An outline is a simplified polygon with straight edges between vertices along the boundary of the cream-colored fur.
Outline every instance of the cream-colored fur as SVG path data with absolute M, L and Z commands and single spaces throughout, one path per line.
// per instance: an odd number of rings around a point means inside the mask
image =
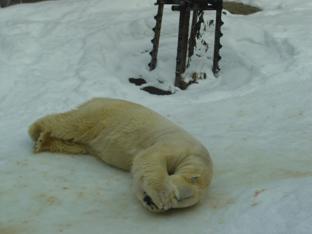
M 145 207 L 151 211 L 159 212 L 174 208 L 188 207 L 198 203 L 203 193 L 211 182 L 212 174 L 212 163 L 207 150 L 195 139 L 185 131 L 170 121 L 153 111 L 141 105 L 121 100 L 102 98 L 95 98 L 83 104 L 76 109 L 64 113 L 48 115 L 38 120 L 29 127 L 29 134 L 35 142 L 34 152 L 46 151 L 79 154 L 91 154 L 96 156 L 111 165 L 132 172 L 134 180 L 134 186 L 137 197 Z

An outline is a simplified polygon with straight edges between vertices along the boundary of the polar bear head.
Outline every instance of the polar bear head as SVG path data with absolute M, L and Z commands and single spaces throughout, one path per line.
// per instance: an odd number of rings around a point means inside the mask
M 170 163 L 167 157 L 162 158 L 158 158 L 157 162 L 148 161 L 143 164 L 137 163 L 132 171 L 134 176 L 134 182 L 136 195 L 145 208 L 154 212 L 162 212 L 174 208 L 183 208 L 192 206 L 199 202 L 203 193 L 210 183 L 212 175 L 212 168 L 209 162 L 201 160 L 201 157 L 194 156 L 190 156 L 178 161 L 179 163 L 168 166 Z

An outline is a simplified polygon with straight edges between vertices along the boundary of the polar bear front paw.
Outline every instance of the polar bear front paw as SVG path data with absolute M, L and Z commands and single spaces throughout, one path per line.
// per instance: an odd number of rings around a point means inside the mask
M 143 187 L 143 205 L 149 210 L 153 212 L 163 212 L 172 208 L 175 207 L 178 201 L 177 198 L 177 192 L 174 187 L 168 184 L 162 185 L 160 190 L 158 186 L 145 185 Z
M 161 211 L 153 201 L 151 197 L 144 192 L 143 203 L 144 207 L 153 212 L 156 212 Z

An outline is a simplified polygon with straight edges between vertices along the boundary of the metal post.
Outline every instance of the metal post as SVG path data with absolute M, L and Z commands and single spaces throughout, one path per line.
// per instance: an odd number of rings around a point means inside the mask
M 193 11 L 192 22 L 191 27 L 191 31 L 189 41 L 189 45 L 188 56 L 189 60 L 187 66 L 191 65 L 190 64 L 190 60 L 194 53 L 194 49 L 196 45 L 196 36 L 198 31 L 197 27 L 198 19 L 198 15 L 199 11 L 196 9 L 194 10 Z
M 176 67 L 176 71 L 175 86 L 176 86 L 182 89 L 186 89 L 187 88 L 187 84 L 183 81 L 183 77 L 182 76 L 186 69 L 186 61 L 188 45 L 189 26 L 190 14 L 190 9 L 187 3 L 183 2 L 181 5 L 180 11 L 179 28 L 178 43 L 177 50 Z
M 223 0 L 219 0 L 216 4 L 216 16 L 215 35 L 214 48 L 213 65 L 212 70 L 215 75 L 220 71 L 219 62 L 221 58 L 220 53 L 219 53 L 222 46 L 220 42 L 220 39 L 223 35 L 221 31 L 221 26 L 223 25 L 222 18 Z
M 150 69 L 150 71 L 155 69 L 157 65 L 157 60 L 159 44 L 160 39 L 161 27 L 163 13 L 164 5 L 163 3 L 156 3 L 158 4 L 158 8 L 157 15 L 153 18 L 156 20 L 156 24 L 154 28 L 153 29 L 154 33 L 154 37 L 151 41 L 153 45 L 153 48 L 151 52 L 150 53 L 151 57 L 151 61 L 148 65 Z

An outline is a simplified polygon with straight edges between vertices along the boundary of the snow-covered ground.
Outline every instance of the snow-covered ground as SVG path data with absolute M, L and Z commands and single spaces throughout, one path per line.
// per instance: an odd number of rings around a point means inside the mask
M 247 0 L 241 1 L 261 7 L 264 11 L 250 16 L 224 15 L 222 62 L 222 70 L 217 80 L 212 76 L 209 67 L 202 66 L 206 61 L 198 61 L 197 68 L 207 72 L 209 78 L 171 96 L 154 96 L 142 91 L 126 80 L 130 77 L 142 75 L 151 82 L 156 79 L 164 81 L 164 85 L 170 86 L 173 80 L 175 61 L 178 14 L 166 9 L 159 56 L 159 68 L 150 74 L 147 67 L 151 45 L 153 18 L 156 9 L 151 0 L 60 0 L 34 4 L 18 5 L 0 10 L 0 221 L 0 234 L 46 234 L 65 233 L 69 234 L 136 233 L 251 234 L 312 234 L 312 35 L 311 31 L 312 15 L 312 0 Z M 65 111 L 94 96 L 122 98 L 143 104 L 157 111 L 185 128 L 206 145 L 212 156 L 215 168 L 215 175 L 212 186 L 201 204 L 193 208 L 169 212 L 161 215 L 152 214 L 141 207 L 132 192 L 130 175 L 110 167 L 91 157 L 44 153 L 37 155 L 32 154 L 32 143 L 27 134 L 28 125 L 41 116 L 49 113 Z

